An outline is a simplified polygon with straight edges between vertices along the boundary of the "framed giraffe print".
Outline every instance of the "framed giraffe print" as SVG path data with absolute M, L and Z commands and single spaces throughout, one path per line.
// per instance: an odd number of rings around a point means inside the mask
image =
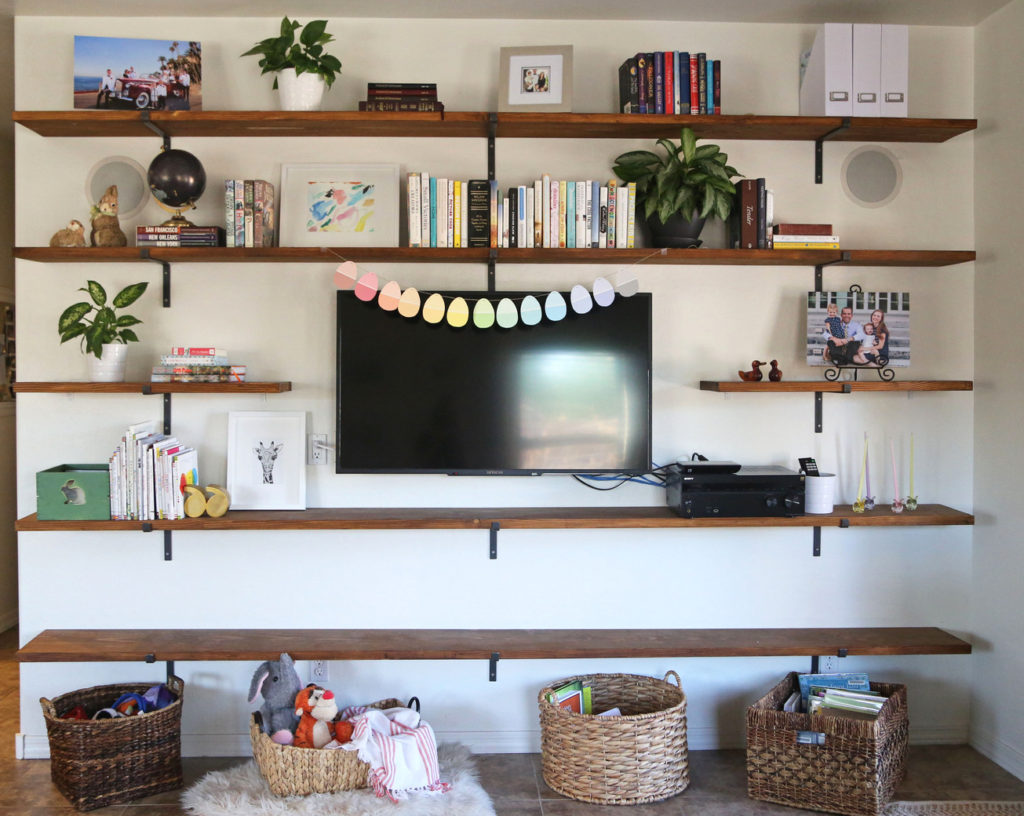
M 305 433 L 306 421 L 305 412 L 228 412 L 228 442 L 227 485 L 231 509 L 306 509 Z

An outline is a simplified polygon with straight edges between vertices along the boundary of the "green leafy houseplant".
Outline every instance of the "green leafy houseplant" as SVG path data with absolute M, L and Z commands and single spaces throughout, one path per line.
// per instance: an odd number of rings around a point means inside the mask
M 93 304 L 86 301 L 71 304 L 61 315 L 58 322 L 58 330 L 62 343 L 77 337 L 81 340 L 83 353 L 92 353 L 98 358 L 102 357 L 103 344 L 136 342 L 140 339 L 130 327 L 140 324 L 142 320 L 130 315 L 117 315 L 115 309 L 125 308 L 135 302 L 146 290 L 148 282 L 136 283 L 123 288 L 108 305 L 106 290 L 97 282 L 90 280 L 86 286 L 78 290 L 88 292 Z M 93 318 L 89 320 L 89 315 L 94 312 Z
M 679 145 L 663 137 L 656 142 L 664 151 L 664 155 L 645 150 L 628 151 L 615 158 L 614 172 L 625 182 L 636 182 L 636 193 L 638 205 L 642 206 L 642 214 L 647 220 L 657 215 L 663 225 L 670 217 L 678 213 L 687 221 L 714 216 L 726 220 L 732 210 L 736 189 L 731 179 L 741 174 L 726 163 L 728 158 L 716 144 L 697 145 L 697 140 L 691 128 L 683 126 Z
M 324 45 L 335 40 L 333 36 L 325 32 L 327 20 L 315 20 L 303 26 L 297 20 L 293 21 L 286 16 L 282 19 L 280 36 L 263 40 L 240 56 L 260 55 L 259 66 L 263 69 L 260 75 L 292 68 L 297 74 L 310 73 L 317 74 L 323 78 L 329 89 L 343 66 L 335 56 L 324 53 Z M 300 27 L 302 31 L 296 43 L 295 33 Z M 273 86 L 276 90 L 278 86 L 276 77 Z

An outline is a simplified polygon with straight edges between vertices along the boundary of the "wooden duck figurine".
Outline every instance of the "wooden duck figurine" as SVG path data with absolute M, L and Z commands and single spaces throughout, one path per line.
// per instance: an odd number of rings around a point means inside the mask
M 783 373 L 778 367 L 777 360 L 772 359 L 770 363 L 771 367 L 768 377 L 771 382 L 781 382 Z
M 750 382 L 757 381 L 761 381 L 763 378 L 763 374 L 760 370 L 760 366 L 764 365 L 765 363 L 755 360 L 751 362 L 752 369 L 746 372 L 742 371 L 738 371 L 738 374 L 741 380 Z

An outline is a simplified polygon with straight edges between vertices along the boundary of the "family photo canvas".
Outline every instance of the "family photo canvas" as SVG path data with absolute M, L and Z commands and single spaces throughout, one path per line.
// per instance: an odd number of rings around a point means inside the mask
M 910 365 L 910 292 L 894 292 L 831 291 L 832 292 L 807 292 L 806 358 L 808 365 L 875 368 L 888 367 L 906 367 Z

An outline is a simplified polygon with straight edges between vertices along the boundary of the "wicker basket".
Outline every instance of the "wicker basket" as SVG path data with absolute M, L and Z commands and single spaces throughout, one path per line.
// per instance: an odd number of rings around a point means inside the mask
M 281 745 L 272 741 L 261 729 L 259 713 L 255 711 L 250 719 L 250 734 L 254 758 L 271 791 L 277 796 L 288 796 L 338 792 L 367 786 L 369 765 L 359 760 L 357 752 L 345 750 L 320 750 Z M 391 698 L 369 704 L 373 708 L 385 709 L 404 706 L 399 700 Z M 414 697 L 409 702 L 409 707 L 419 707 L 419 701 Z
M 154 682 L 99 686 L 67 693 L 52 700 L 41 698 L 40 702 L 46 723 L 51 759 L 51 777 L 54 784 L 76 809 L 83 811 L 136 800 L 156 793 L 181 788 L 183 784 L 180 743 L 180 726 L 184 686 L 180 678 L 171 676 L 166 683 L 177 699 L 172 704 L 154 712 L 121 718 L 98 720 L 64 720 L 59 717 L 80 704 L 90 717 L 101 709 L 108 707 L 125 692 L 142 694 L 153 686 Z
M 540 715 L 543 779 L 553 791 L 581 801 L 604 804 L 641 804 L 662 800 L 682 792 L 689 784 L 686 726 L 686 699 L 677 673 L 669 671 L 664 680 L 643 676 L 620 674 L 600 674 L 566 678 L 542 690 L 538 697 Z M 622 716 L 604 716 L 580 714 L 552 705 L 545 696 L 555 689 L 577 680 L 589 683 L 592 689 L 593 712 L 600 712 L 618 706 Z M 675 685 L 666 681 L 674 677 Z
M 796 673 L 791 673 L 747 710 L 747 756 L 749 797 L 791 806 L 856 816 L 874 816 L 882 811 L 904 776 L 909 725 L 906 686 L 897 684 L 871 683 L 871 688 L 889 698 L 875 720 L 860 720 L 825 714 L 812 715 L 781 711 L 783 703 L 799 686 Z M 823 744 L 797 743 L 797 732 L 813 732 Z

